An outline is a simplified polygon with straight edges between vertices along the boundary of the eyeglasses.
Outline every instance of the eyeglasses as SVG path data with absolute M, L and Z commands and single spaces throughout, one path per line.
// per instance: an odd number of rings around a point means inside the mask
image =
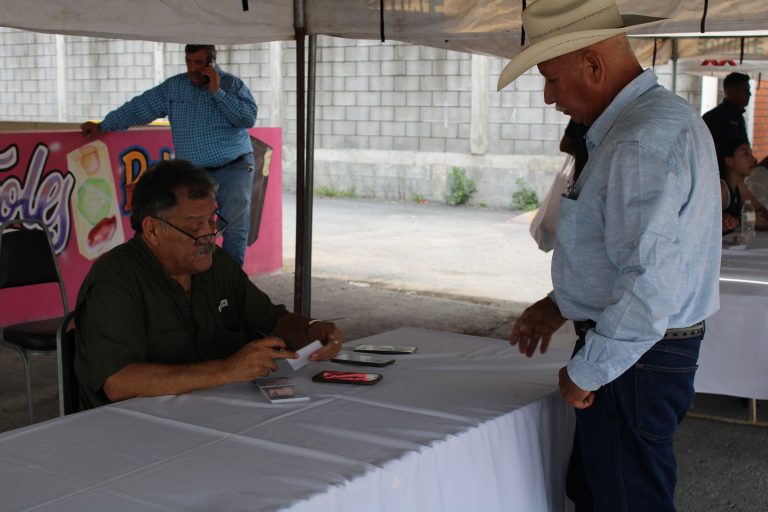
M 201 246 L 208 245 L 215 242 L 215 239 L 226 229 L 229 224 L 229 222 L 223 218 L 217 210 L 214 214 L 215 216 L 215 220 L 209 220 L 208 223 L 211 228 L 215 229 L 214 232 L 196 236 L 191 234 L 168 221 L 160 217 L 152 217 L 159 220 L 183 234 L 195 241 L 195 246 Z

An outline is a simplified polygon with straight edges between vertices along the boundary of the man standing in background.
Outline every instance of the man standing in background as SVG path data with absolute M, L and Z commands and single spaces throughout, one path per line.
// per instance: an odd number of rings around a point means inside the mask
M 720 141 L 732 137 L 738 137 L 744 140 L 749 140 L 743 115 L 751 97 L 751 93 L 748 75 L 734 72 L 726 76 L 723 82 L 724 94 L 723 101 L 717 106 L 703 115 L 704 120 L 712 135 L 716 148 Z
M 87 122 L 80 126 L 85 137 L 92 137 L 108 131 L 124 130 L 132 126 L 147 124 L 158 118 L 169 117 L 176 158 L 187 160 L 205 169 L 218 185 L 216 198 L 222 217 L 230 223 L 223 237 L 223 247 L 242 267 L 250 224 L 250 209 L 254 160 L 248 129 L 254 125 L 257 114 L 257 106 L 247 86 L 237 77 L 220 69 L 216 63 L 216 50 L 214 45 L 185 45 L 185 56 L 187 72 L 173 76 L 157 86 L 132 99 L 107 115 L 101 123 Z

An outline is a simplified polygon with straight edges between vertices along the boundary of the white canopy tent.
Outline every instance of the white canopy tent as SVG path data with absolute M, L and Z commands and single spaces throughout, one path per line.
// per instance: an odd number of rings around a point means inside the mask
M 359 39 L 378 39 L 382 36 L 381 24 L 383 18 L 385 38 L 416 44 L 510 58 L 520 50 L 520 11 L 526 0 L 293 0 L 139 0 L 4 0 L 0 5 L 0 25 L 38 32 L 182 43 L 199 42 L 229 44 L 294 40 L 298 23 L 308 35 L 318 34 Z M 768 35 L 768 10 L 764 0 L 642 0 L 618 0 L 620 11 L 671 18 L 665 21 L 632 33 L 648 35 L 700 35 L 706 5 L 706 31 L 707 35 L 737 34 L 741 36 Z
M 96 0 L 3 0 L 0 4 L 0 26 L 47 33 L 166 42 L 230 44 L 295 40 L 297 50 L 297 230 L 294 311 L 310 316 L 312 181 L 315 40 L 317 35 L 364 39 L 390 39 L 421 45 L 508 58 L 518 53 L 522 46 L 520 14 L 526 0 L 292 0 Z M 767 35 L 768 21 L 765 0 L 720 0 L 711 3 L 706 0 L 616 0 L 622 12 L 671 18 L 636 32 L 648 36 L 680 35 L 701 36 L 702 26 L 711 34 Z M 309 88 L 305 87 L 305 38 L 309 35 Z M 657 63 L 662 63 L 657 44 Z

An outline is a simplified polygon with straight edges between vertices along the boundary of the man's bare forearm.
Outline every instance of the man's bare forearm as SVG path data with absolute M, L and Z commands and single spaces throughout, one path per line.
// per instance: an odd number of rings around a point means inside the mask
M 179 364 L 135 363 L 130 364 L 108 378 L 105 382 L 103 387 L 106 395 L 113 402 L 136 397 L 142 397 L 166 395 L 174 395 L 217 386 L 234 382 L 233 375 L 227 368 L 227 360 L 214 360 L 197 363 Z

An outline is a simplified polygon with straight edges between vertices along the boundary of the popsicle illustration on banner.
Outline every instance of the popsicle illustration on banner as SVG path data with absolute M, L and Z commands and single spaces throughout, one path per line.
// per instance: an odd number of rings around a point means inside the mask
M 68 153 L 67 157 L 69 170 L 75 175 L 76 181 L 75 191 L 72 195 L 72 211 L 79 252 L 84 257 L 91 260 L 123 242 L 124 236 L 118 201 L 116 196 L 114 178 L 106 145 L 100 141 L 93 141 Z

